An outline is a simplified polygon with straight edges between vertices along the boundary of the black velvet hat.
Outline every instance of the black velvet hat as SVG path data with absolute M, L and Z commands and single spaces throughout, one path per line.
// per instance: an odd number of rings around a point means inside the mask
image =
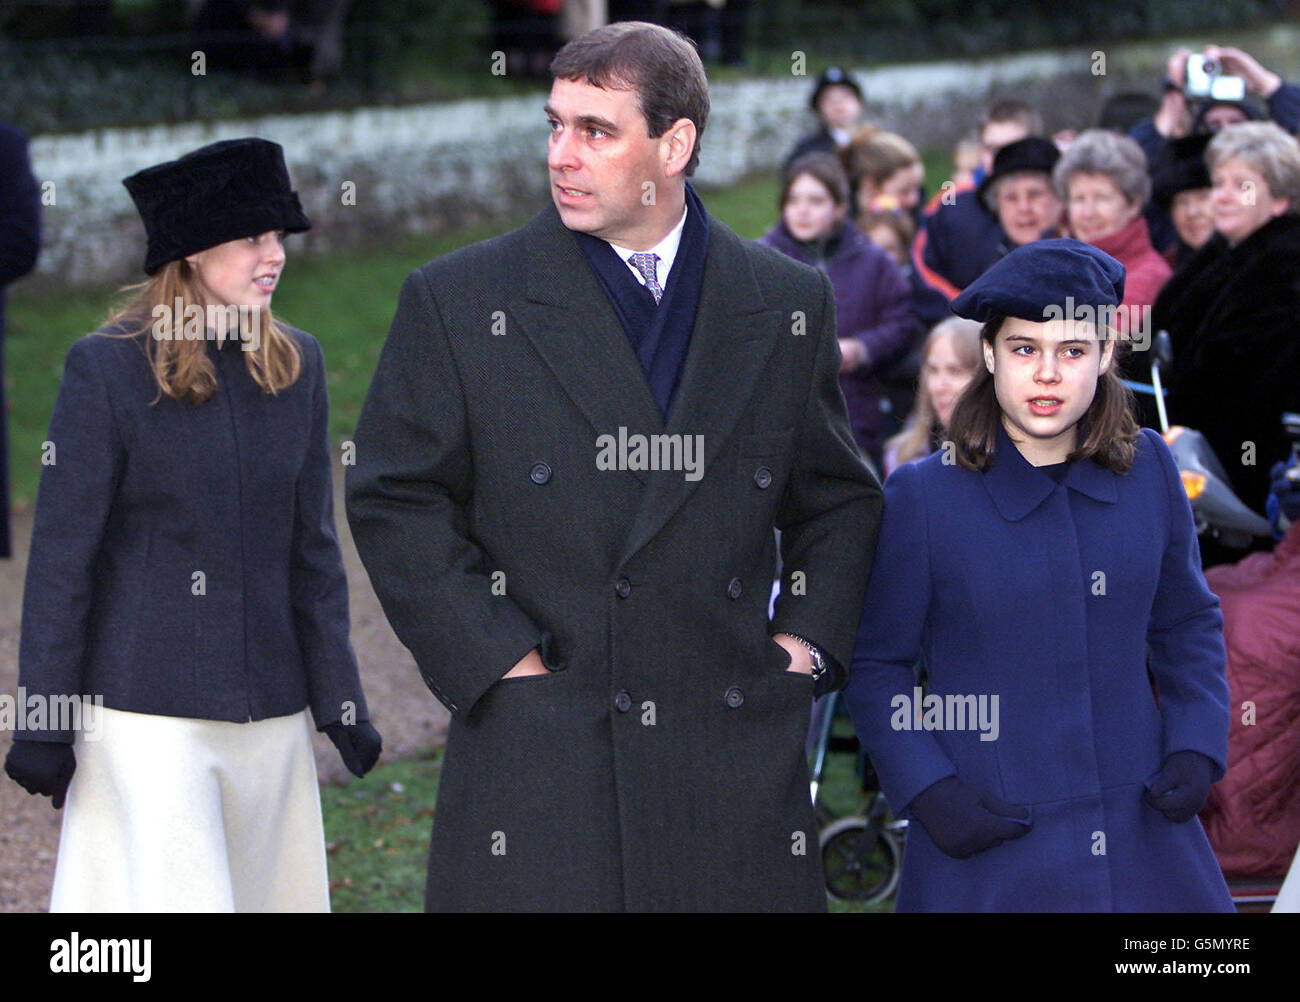
M 1153 180 L 1153 195 L 1156 202 L 1168 212 L 1175 196 L 1184 191 L 1211 187 L 1211 180 L 1204 156 L 1206 148 L 1213 136 L 1203 132 L 1167 142 L 1164 162 Z
M 1060 151 L 1052 140 L 1039 136 L 1030 136 L 1004 146 L 995 153 L 992 169 L 979 185 L 977 196 L 981 204 L 988 206 L 988 196 L 993 184 L 1001 178 L 1014 173 L 1029 171 L 1040 171 L 1050 176 L 1061 155 Z
M 291 185 L 280 144 L 257 138 L 245 138 L 212 143 L 172 161 L 145 169 L 123 180 L 143 220 L 148 239 L 144 270 L 150 276 L 167 263 L 229 241 L 270 231 L 303 232 L 312 227 Z
M 1070 237 L 1036 241 L 1016 248 L 991 267 L 951 302 L 951 309 L 956 315 L 984 323 L 995 316 L 1014 317 L 1035 322 L 1051 320 L 1054 307 L 1062 317 L 1077 316 L 1076 309 L 1087 306 L 1096 311 L 1116 307 L 1122 302 L 1125 282 L 1125 266 L 1108 254 L 1087 243 Z

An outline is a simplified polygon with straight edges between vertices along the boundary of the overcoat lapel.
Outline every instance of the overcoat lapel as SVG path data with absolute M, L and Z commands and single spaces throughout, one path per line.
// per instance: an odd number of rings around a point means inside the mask
M 741 239 L 710 217 L 709 246 L 698 310 L 681 381 L 665 426 L 646 379 L 616 313 L 573 236 L 552 205 L 529 222 L 523 299 L 513 304 L 524 332 L 573 403 L 580 409 L 593 429 L 593 463 L 596 437 L 626 427 L 629 434 L 703 435 L 705 476 L 749 403 L 757 380 L 773 351 L 784 319 L 780 311 L 764 309 L 761 289 L 747 260 Z M 623 557 L 629 557 L 653 538 L 699 482 L 686 479 L 685 471 L 635 471 L 630 472 L 647 485 Z
M 524 298 L 513 305 L 523 330 L 563 389 L 591 425 L 593 465 L 596 452 L 595 438 L 603 434 L 617 435 L 621 425 L 630 433 L 654 434 L 663 432 L 663 420 L 634 352 L 615 311 L 572 233 L 563 225 L 553 204 L 525 225 L 528 236 L 523 278 Z M 648 473 L 632 471 L 644 483 Z
M 765 309 L 763 295 L 739 237 L 710 217 L 709 242 L 698 309 L 682 378 L 667 419 L 667 435 L 703 436 L 703 474 L 706 478 L 750 401 L 758 379 L 775 348 L 783 323 L 790 322 L 779 310 Z M 653 474 L 643 497 L 624 552 L 624 561 L 653 539 L 701 480 L 687 480 L 683 472 Z

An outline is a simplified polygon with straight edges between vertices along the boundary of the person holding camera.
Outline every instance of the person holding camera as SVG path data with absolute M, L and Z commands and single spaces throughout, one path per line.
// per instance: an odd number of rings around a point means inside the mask
M 1261 99 L 1266 105 L 1268 118 L 1293 135 L 1300 131 L 1300 86 L 1287 83 L 1243 50 L 1233 47 L 1209 45 L 1199 54 L 1181 47 L 1168 58 L 1161 102 L 1155 114 L 1136 123 L 1129 134 L 1142 146 L 1154 176 L 1163 166 L 1168 142 L 1191 134 L 1212 133 L 1228 125 L 1265 118 L 1255 99 Z

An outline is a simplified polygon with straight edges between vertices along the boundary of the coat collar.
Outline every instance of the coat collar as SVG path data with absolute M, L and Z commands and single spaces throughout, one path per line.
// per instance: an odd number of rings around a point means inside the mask
M 1150 239 L 1147 221 L 1140 213 L 1124 227 L 1114 233 L 1095 241 L 1093 245 L 1123 263 L 1132 263 L 1145 254 L 1155 252 Z
M 999 424 L 994 463 L 982 476 L 983 483 L 1000 514 L 1008 521 L 1020 521 L 1038 508 L 1058 487 L 1053 478 L 1027 461 L 1013 443 L 1003 427 Z M 1062 485 L 1102 503 L 1116 503 L 1118 499 L 1117 474 L 1105 469 L 1091 459 L 1071 463 Z

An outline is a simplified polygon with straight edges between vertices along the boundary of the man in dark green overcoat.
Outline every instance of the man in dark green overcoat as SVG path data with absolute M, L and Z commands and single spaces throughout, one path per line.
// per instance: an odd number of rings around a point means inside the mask
M 556 56 L 548 101 L 550 205 L 520 229 L 432 261 L 408 276 L 358 427 L 346 507 L 357 545 L 389 620 L 452 717 L 433 828 L 426 902 L 429 910 L 817 910 L 826 907 L 803 747 L 811 699 L 844 682 L 880 516 L 880 488 L 854 447 L 837 378 L 839 360 L 831 286 L 823 274 L 739 237 L 707 214 L 686 178 L 695 168 L 708 112 L 707 81 L 691 43 L 659 26 L 622 21 L 583 35 Z M 781 529 L 781 593 L 768 619 L 777 555 L 774 528 Z

